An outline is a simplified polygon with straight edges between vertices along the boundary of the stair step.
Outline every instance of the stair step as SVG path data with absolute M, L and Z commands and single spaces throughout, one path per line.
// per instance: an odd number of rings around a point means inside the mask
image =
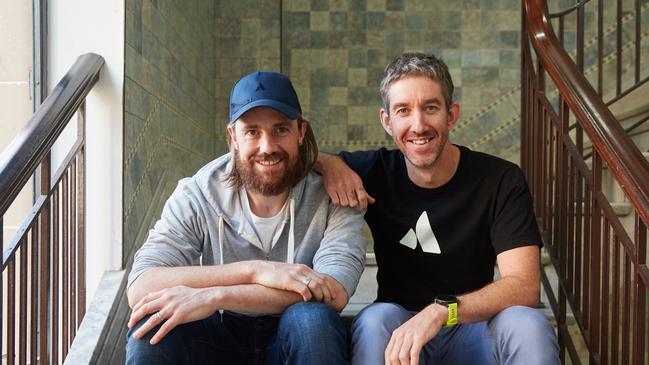
M 592 169 L 592 160 L 590 157 L 589 159 L 585 161 L 586 165 L 587 165 L 588 169 Z M 646 160 L 649 161 L 649 151 L 642 151 L 641 153 Z M 608 169 L 608 165 L 604 164 L 603 167 L 604 169 Z
M 633 207 L 631 203 L 625 202 L 611 202 L 610 204 L 613 210 L 617 216 L 621 216 L 622 217 L 627 216 L 631 214 L 633 210 Z

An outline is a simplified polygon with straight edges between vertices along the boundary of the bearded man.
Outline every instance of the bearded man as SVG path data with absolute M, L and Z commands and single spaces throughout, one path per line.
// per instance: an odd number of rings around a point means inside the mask
M 202 167 L 193 177 L 182 179 L 165 205 L 161 217 L 136 255 L 128 280 L 128 300 L 132 310 L 127 341 L 127 364 L 152 363 L 158 364 L 247 363 L 335 364 L 348 362 L 349 335 L 338 314 L 344 308 L 354 291 L 363 270 L 366 243 L 361 233 L 363 222 L 362 213 L 350 208 L 335 206 L 326 194 L 321 177 L 311 171 L 317 155 L 317 147 L 308 123 L 302 119 L 300 103 L 290 80 L 282 74 L 271 72 L 255 72 L 244 77 L 234 85 L 230 99 L 230 122 L 227 128 L 231 152 Z

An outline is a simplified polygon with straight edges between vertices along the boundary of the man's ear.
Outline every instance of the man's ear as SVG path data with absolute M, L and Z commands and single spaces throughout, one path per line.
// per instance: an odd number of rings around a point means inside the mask
M 236 133 L 235 128 L 236 122 L 233 124 L 229 124 L 226 129 L 230 139 L 231 145 L 237 150 L 238 150 L 238 146 L 236 138 Z
M 391 136 L 393 135 L 391 126 L 390 119 L 388 112 L 383 108 L 381 108 L 380 111 L 380 120 L 383 127 L 387 133 Z
M 451 130 L 459 119 L 460 113 L 460 107 L 459 103 L 455 102 L 452 102 L 452 103 L 448 110 L 447 125 L 449 130 Z

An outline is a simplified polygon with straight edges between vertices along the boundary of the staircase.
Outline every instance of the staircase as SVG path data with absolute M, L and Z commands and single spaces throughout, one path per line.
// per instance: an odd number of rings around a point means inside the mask
M 634 2 L 631 7 L 624 2 L 580 1 L 565 11 L 550 15 L 545 0 L 525 0 L 523 5 L 522 84 L 522 151 L 521 164 L 529 182 L 549 264 L 544 266 L 542 276 L 545 298 L 556 321 L 562 361 L 577 364 L 584 362 L 595 364 L 649 364 L 649 307 L 649 270 L 647 266 L 647 237 L 649 221 L 649 176 L 647 124 L 649 117 L 647 101 L 646 22 L 642 19 L 648 3 Z M 577 51 L 571 57 L 566 47 L 567 19 L 573 19 L 572 45 Z M 585 42 L 586 24 L 589 30 L 597 34 L 594 41 Z M 588 23 L 585 16 L 586 7 L 597 8 Z M 604 28 L 604 19 L 614 20 L 612 27 Z

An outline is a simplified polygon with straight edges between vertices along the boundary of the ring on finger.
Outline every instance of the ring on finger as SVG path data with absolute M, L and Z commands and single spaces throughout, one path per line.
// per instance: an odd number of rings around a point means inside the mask
M 161 321 L 159 322 L 164 322 L 165 320 L 160 313 L 161 312 L 156 312 L 155 316 L 156 314 L 156 317 Z
M 303 280 L 304 284 L 308 287 L 310 282 L 312 281 L 312 278 L 308 276 L 306 276 Z

